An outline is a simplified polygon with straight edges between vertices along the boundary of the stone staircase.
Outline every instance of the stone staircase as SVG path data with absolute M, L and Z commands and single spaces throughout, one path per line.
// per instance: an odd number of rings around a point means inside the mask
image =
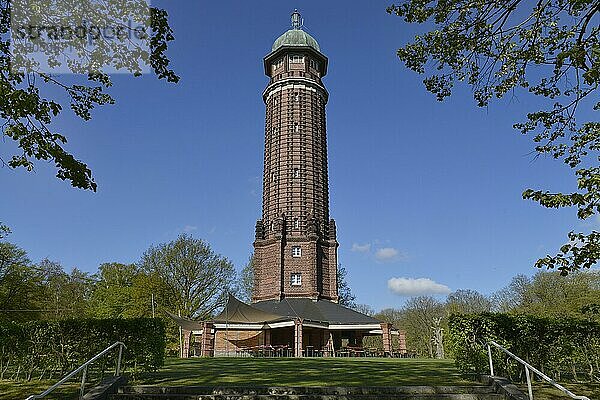
M 475 385 L 471 386 L 410 386 L 388 387 L 217 387 L 195 386 L 124 386 L 118 389 L 118 393 L 109 395 L 108 400 L 151 400 L 155 399 L 182 400 L 340 400 L 390 400 L 395 399 L 418 400 L 432 400 L 436 399 L 457 400 L 506 400 L 505 395 L 497 392 L 493 385 Z

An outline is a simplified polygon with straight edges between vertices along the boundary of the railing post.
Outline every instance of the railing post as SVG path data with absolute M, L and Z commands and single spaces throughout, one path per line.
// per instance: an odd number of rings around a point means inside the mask
M 562 392 L 566 394 L 571 398 L 577 400 L 591 400 L 585 396 L 578 396 L 574 394 L 537 369 L 526 362 L 495 342 L 491 340 L 487 343 L 488 347 L 488 354 L 490 354 L 490 365 L 492 368 L 491 359 L 490 345 L 492 345 L 500 350 L 525 367 L 525 370 L 527 379 L 529 395 L 529 399 L 533 400 L 532 383 L 530 372 L 534 373 L 547 382 Z
M 530 373 L 529 369 L 526 365 L 525 368 L 526 375 L 528 387 L 529 400 L 533 400 L 532 385 Z
M 489 343 L 487 343 L 488 357 L 489 358 L 490 374 L 491 376 L 495 376 L 494 373 L 494 369 L 493 364 L 491 347 Z
M 86 365 L 83 370 L 81 383 L 80 394 L 79 399 L 83 399 L 85 388 L 86 379 L 87 375 L 87 365 Z
M 123 344 L 120 344 L 119 347 L 118 358 L 117 362 L 116 375 L 114 376 L 120 376 L 121 364 L 122 356 Z

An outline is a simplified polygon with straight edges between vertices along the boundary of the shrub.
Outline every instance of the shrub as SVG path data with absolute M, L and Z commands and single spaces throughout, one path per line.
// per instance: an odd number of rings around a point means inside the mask
M 578 373 L 584 371 L 590 380 L 596 379 L 600 358 L 600 324 L 591 321 L 568 318 L 551 318 L 526 315 L 514 315 L 485 313 L 472 315 L 451 315 L 449 322 L 449 351 L 454 356 L 458 368 L 465 373 L 489 373 L 486 342 L 493 340 L 543 372 L 560 379 L 561 375 L 567 373 L 578 379 Z M 503 353 L 498 350 L 492 350 L 495 373 L 513 378 L 521 376 L 523 368 L 517 365 Z
M 28 380 L 37 374 L 40 378 L 47 374 L 51 376 L 55 373 L 62 376 L 102 351 L 116 341 L 121 341 L 127 346 L 123 353 L 122 366 L 123 370 L 144 371 L 154 371 L 163 365 L 165 348 L 165 325 L 160 319 L 141 318 L 137 319 L 79 319 L 55 321 L 34 321 L 22 323 L 0 322 L 0 379 L 19 378 L 21 373 Z M 98 361 L 101 368 L 115 365 L 118 352 L 116 351 Z M 11 376 L 7 376 L 9 371 L 13 372 Z

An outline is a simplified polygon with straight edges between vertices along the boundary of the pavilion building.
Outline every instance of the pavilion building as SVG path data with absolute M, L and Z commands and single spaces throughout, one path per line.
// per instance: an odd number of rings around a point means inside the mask
M 248 349 L 268 349 L 261 354 L 300 356 L 312 355 L 335 356 L 343 347 L 359 348 L 365 335 L 382 335 L 384 353 L 406 352 L 404 335 L 391 325 L 338 304 L 337 248 L 336 222 L 329 216 L 329 203 L 326 110 L 329 94 L 322 81 L 327 74 L 328 60 L 313 37 L 303 30 L 301 14 L 296 11 L 292 15 L 292 27 L 275 41 L 270 52 L 264 59 L 264 70 L 270 81 L 263 93 L 266 110 L 262 212 L 262 218 L 256 223 L 253 260 L 254 282 L 252 302 L 248 305 L 231 296 L 222 313 L 211 321 L 197 322 L 174 317 L 184 329 L 183 356 L 189 356 L 191 337 L 197 344 L 194 354 L 205 356 L 241 354 Z

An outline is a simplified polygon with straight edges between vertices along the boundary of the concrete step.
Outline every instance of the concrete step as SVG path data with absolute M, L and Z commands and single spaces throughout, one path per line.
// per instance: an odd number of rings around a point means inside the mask
M 505 396 L 498 394 L 394 394 L 344 395 L 223 395 L 189 394 L 158 394 L 123 393 L 110 395 L 109 399 L 116 400 L 159 400 L 163 399 L 168 400 L 503 400 Z
M 339 395 L 397 394 L 490 394 L 495 392 L 490 385 L 446 386 L 397 386 L 375 387 L 288 387 L 250 386 L 154 386 L 146 385 L 144 386 L 125 386 L 120 388 L 119 393 L 130 394 L 200 394 L 223 395 Z
M 108 399 L 117 400 L 150 400 L 154 399 L 183 400 L 433 400 L 437 399 L 454 400 L 503 400 L 503 396 L 494 392 L 491 386 L 475 385 L 473 386 L 410 386 L 388 387 L 218 387 L 196 386 L 127 386 L 119 389 L 119 393 L 112 395 Z

